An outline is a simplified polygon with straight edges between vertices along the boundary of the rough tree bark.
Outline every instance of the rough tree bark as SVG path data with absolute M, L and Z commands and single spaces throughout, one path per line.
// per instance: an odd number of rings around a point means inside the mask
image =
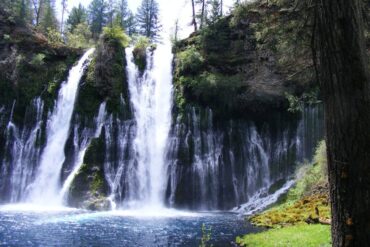
M 196 17 L 195 4 L 194 0 L 191 0 L 192 4 L 192 23 L 194 27 L 194 30 L 196 33 L 198 28 L 197 27 Z
M 332 236 L 333 246 L 356 246 L 361 247 L 370 245 L 370 91 L 369 62 L 365 46 L 361 0 L 317 0 L 317 40 L 316 47 L 318 57 L 319 77 L 325 104 L 328 154 L 328 165 L 331 201 L 332 215 Z

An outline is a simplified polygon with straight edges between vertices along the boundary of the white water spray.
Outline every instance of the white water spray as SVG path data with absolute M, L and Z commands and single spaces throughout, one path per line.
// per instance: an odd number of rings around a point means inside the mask
M 136 121 L 136 136 L 134 142 L 134 149 L 136 154 L 137 168 L 137 174 L 139 185 L 137 191 L 139 199 L 138 206 L 151 206 L 151 208 L 159 208 L 163 207 L 164 197 L 167 181 L 165 156 L 166 146 L 171 124 L 172 96 L 172 55 L 170 42 L 163 44 L 159 44 L 152 58 L 148 53 L 148 68 L 141 77 L 133 61 L 132 49 L 127 49 L 126 53 L 127 64 L 128 62 L 127 70 L 129 77 L 129 84 L 130 96 Z
M 83 74 L 84 70 L 88 63 L 90 55 L 94 52 L 94 49 L 90 49 L 85 53 L 76 66 L 75 66 L 70 70 L 68 80 L 61 86 L 55 108 L 48 122 L 47 129 L 47 142 L 42 154 L 41 161 L 36 174 L 35 181 L 30 185 L 29 201 L 36 204 L 51 205 L 59 205 L 61 202 L 59 195 L 61 170 L 65 157 L 64 149 L 70 129 L 70 124 L 78 90 L 78 86 Z

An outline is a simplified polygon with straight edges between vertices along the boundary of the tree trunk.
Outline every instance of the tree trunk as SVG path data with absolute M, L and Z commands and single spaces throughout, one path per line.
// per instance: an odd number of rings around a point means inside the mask
M 322 93 L 325 101 L 328 157 L 328 164 L 332 217 L 332 236 L 333 246 L 356 246 L 361 247 L 370 245 L 370 81 L 368 71 L 369 63 L 365 47 L 363 18 L 361 12 L 361 0 L 317 0 L 317 29 L 318 41 L 315 46 L 318 51 L 319 74 Z
M 192 18 L 192 23 L 194 27 L 194 30 L 196 33 L 197 29 L 196 14 L 195 9 L 195 5 L 194 0 L 191 0 L 192 4 L 192 14 L 193 20 Z
M 221 0 L 220 3 L 220 15 L 223 16 L 223 0 Z
M 62 36 L 64 32 L 64 17 L 67 7 L 67 0 L 62 0 L 61 4 L 62 6 L 62 16 L 61 21 L 60 32 Z
M 200 29 L 201 29 L 203 28 L 205 16 L 204 17 L 205 13 L 205 1 L 207 0 L 202 0 L 201 16 L 200 19 L 201 17 Z

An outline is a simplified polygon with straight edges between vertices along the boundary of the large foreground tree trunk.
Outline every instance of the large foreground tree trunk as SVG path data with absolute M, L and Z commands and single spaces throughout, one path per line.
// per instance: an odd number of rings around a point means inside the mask
M 360 0 L 317 0 L 317 30 L 318 40 L 316 44 L 318 59 L 320 82 L 325 104 L 328 153 L 328 162 L 332 215 L 332 234 L 333 246 L 370 246 L 370 94 L 369 65 L 365 47 L 364 34 L 364 26 Z

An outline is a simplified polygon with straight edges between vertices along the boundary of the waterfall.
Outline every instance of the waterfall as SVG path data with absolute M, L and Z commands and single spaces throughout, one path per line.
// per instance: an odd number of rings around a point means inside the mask
M 307 107 L 300 118 L 286 113 L 274 113 L 262 119 L 227 119 L 215 118 L 212 110 L 188 105 L 180 116 L 176 116 L 176 111 L 172 112 L 172 59 L 171 46 L 167 44 L 160 44 L 155 51 L 147 53 L 147 69 L 141 74 L 134 62 L 132 48 L 127 48 L 126 53 L 129 99 L 121 98 L 121 109 L 131 109 L 130 114 L 117 114 L 106 110 L 108 103 L 102 102 L 93 123 L 73 112 L 80 79 L 93 50 L 88 51 L 70 72 L 68 81 L 62 84 L 54 109 L 49 115 L 46 124 L 44 102 L 39 98 L 33 100 L 27 110 L 23 125 L 17 126 L 12 118 L 15 100 L 11 111 L 7 111 L 6 106 L 0 106 L 0 124 L 3 130 L 0 134 L 0 142 L 4 144 L 0 151 L 0 184 L 1 202 L 28 202 L 52 206 L 61 204 L 73 197 L 69 192 L 71 187 L 76 188 L 73 179 L 90 174 L 79 173 L 85 160 L 87 164 L 98 167 L 103 173 L 104 192 L 100 195 L 109 197 L 113 208 L 148 209 L 156 210 L 166 207 L 196 210 L 228 210 L 242 205 L 238 210 L 252 212 L 273 202 L 291 186 L 297 163 L 311 158 L 318 141 L 323 138 L 323 107 Z M 91 164 L 88 157 L 84 157 L 88 152 L 90 145 L 96 137 L 99 144 L 99 158 Z M 87 198 L 76 198 L 82 201 L 89 197 L 89 188 L 80 190 Z
M 72 115 L 77 94 L 79 83 L 90 56 L 94 51 L 94 49 L 90 49 L 85 53 L 76 66 L 75 66 L 70 70 L 68 80 L 62 84 L 56 104 L 53 112 L 51 115 L 47 125 L 47 142 L 45 148 L 42 153 L 41 161 L 36 174 L 34 182 L 30 185 L 29 201 L 46 205 L 57 205 L 61 203 L 60 199 L 58 195 L 60 187 L 60 178 L 62 166 L 65 159 L 64 148 L 68 137 Z
M 187 109 L 184 119 L 178 118 L 172 128 L 169 140 L 170 147 L 167 153 L 168 174 L 167 199 L 167 204 L 173 207 L 207 210 L 229 209 L 247 202 L 253 203 L 243 208 L 255 206 L 254 201 L 258 201 L 263 206 L 276 199 L 282 192 L 292 184 L 291 180 L 298 163 L 311 159 L 317 143 L 323 138 L 323 124 L 322 107 L 315 107 L 305 109 L 300 120 L 283 113 L 277 113 L 266 120 L 260 121 L 254 120 L 214 120 L 211 109 L 197 109 L 193 107 Z
M 172 96 L 172 55 L 170 42 L 163 44 L 159 44 L 155 51 L 153 56 L 148 54 L 147 68 L 144 74 L 141 76 L 133 61 L 133 56 L 132 49 L 127 49 L 126 53 L 128 80 L 131 102 L 134 114 L 136 126 L 136 131 L 133 143 L 133 147 L 135 155 L 134 159 L 137 166 L 136 172 L 137 182 L 135 190 L 137 202 L 129 202 L 139 206 L 150 205 L 153 207 L 162 207 L 164 201 L 167 178 L 166 169 L 165 154 L 168 136 L 171 124 Z
M 41 136 L 43 120 L 42 117 L 44 108 L 44 104 L 40 97 L 31 102 L 31 105 L 26 114 L 24 127 L 22 128 L 17 127 L 13 122 L 12 117 L 13 112 L 5 129 L 5 137 L 6 141 L 5 146 L 5 155 L 2 161 L 2 167 L 0 175 L 4 182 L 0 184 L 2 194 L 4 199 L 8 197 L 9 201 L 14 203 L 24 199 L 26 189 L 34 174 L 34 167 L 36 167 L 39 161 L 41 148 L 39 144 Z M 8 186 L 7 189 L 3 187 Z
M 84 157 L 87 150 L 91 142 L 91 138 L 98 138 L 101 134 L 102 128 L 105 122 L 106 114 L 106 102 L 104 102 L 100 105 L 98 114 L 95 120 L 95 127 L 93 133 L 88 129 L 84 129 L 82 132 L 82 140 L 79 144 L 78 131 L 78 125 L 76 125 L 74 132 L 74 138 L 75 154 L 76 158 L 72 168 L 72 171 L 64 182 L 61 190 L 59 194 L 60 196 L 60 200 L 65 200 L 68 194 L 71 185 L 75 177 L 83 164 Z

